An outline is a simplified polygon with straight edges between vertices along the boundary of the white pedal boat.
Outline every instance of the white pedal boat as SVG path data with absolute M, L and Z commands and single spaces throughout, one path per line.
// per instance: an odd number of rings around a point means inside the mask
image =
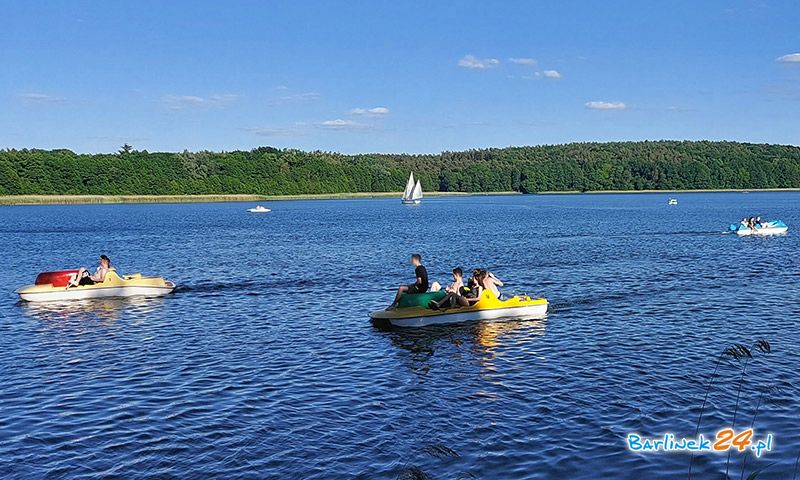
M 254 208 L 251 208 L 247 210 L 248 212 L 253 213 L 266 213 L 271 212 L 271 209 L 259 205 Z
M 99 298 L 140 296 L 145 297 L 158 297 L 172 293 L 176 287 L 174 283 L 166 280 L 162 277 L 145 277 L 138 273 L 120 277 L 112 267 L 106 275 L 102 283 L 65 288 L 71 278 L 79 272 L 75 270 L 69 270 L 54 272 L 42 272 L 37 278 L 35 284 L 19 288 L 16 292 L 23 301 L 38 302 L 76 300 Z
M 376 326 L 413 327 L 497 319 L 540 319 L 546 316 L 548 304 L 547 300 L 543 298 L 532 298 L 527 295 L 520 295 L 504 300 L 500 300 L 489 290 L 483 292 L 480 300 L 472 306 L 466 307 L 457 307 L 435 310 L 428 308 L 427 304 L 432 300 L 438 300 L 444 297 L 445 292 L 433 292 L 421 294 L 404 295 L 401 299 L 398 307 L 392 310 L 381 310 L 370 313 L 371 320 Z

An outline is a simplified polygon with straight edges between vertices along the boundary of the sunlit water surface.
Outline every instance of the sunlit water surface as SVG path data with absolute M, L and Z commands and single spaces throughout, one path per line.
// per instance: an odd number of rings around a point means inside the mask
M 798 233 L 772 238 L 739 238 L 721 231 L 745 214 L 766 214 L 800 230 L 800 194 L 794 193 L 678 194 L 679 206 L 667 206 L 668 195 L 609 195 L 428 198 L 418 207 L 404 207 L 396 199 L 274 202 L 272 214 L 247 214 L 248 204 L 207 204 L 7 207 L 0 208 L 0 255 L 4 292 L 0 297 L 0 478 L 289 478 L 318 479 L 619 478 L 685 478 L 689 461 L 687 454 L 635 454 L 625 448 L 626 433 L 693 435 L 706 387 L 720 351 L 730 344 L 769 340 L 773 350 L 749 361 L 737 411 L 737 430 L 751 425 L 757 404 L 756 437 L 774 433 L 774 449 L 761 459 L 735 452 L 728 471 L 733 479 L 749 473 L 767 466 L 759 478 L 791 479 L 800 450 L 798 368 L 800 362 Z M 545 320 L 483 323 L 405 331 L 381 331 L 370 326 L 368 311 L 388 305 L 395 285 L 412 281 L 407 256 L 420 251 L 433 279 L 445 283 L 451 267 L 488 267 L 507 283 L 505 291 L 545 295 L 552 304 Z M 181 285 L 176 294 L 162 299 L 136 299 L 36 305 L 20 304 L 12 290 L 33 280 L 39 271 L 93 264 L 99 253 L 107 253 L 122 273 L 161 274 Z M 712 386 L 700 431 L 709 436 L 732 422 L 742 363 L 725 359 Z M 726 469 L 726 454 L 696 456 L 693 470 L 699 478 L 720 478 Z

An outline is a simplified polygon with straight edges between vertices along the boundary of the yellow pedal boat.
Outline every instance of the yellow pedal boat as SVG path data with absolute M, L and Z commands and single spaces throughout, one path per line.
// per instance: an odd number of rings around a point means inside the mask
M 547 300 L 543 298 L 533 298 L 527 295 L 518 295 L 505 300 L 498 299 L 491 291 L 485 290 L 478 301 L 474 305 L 467 307 L 456 307 L 434 310 L 426 307 L 431 300 L 439 300 L 445 296 L 445 292 L 432 292 L 420 294 L 407 294 L 402 297 L 397 308 L 390 310 L 381 310 L 370 313 L 371 321 L 377 326 L 413 327 L 493 319 L 540 319 L 546 316 L 548 304 Z
M 146 277 L 138 273 L 120 277 L 114 268 L 110 268 L 103 282 L 91 285 L 85 285 L 66 288 L 66 279 L 75 271 L 45 272 L 39 275 L 35 284 L 15 290 L 22 300 L 33 302 L 60 301 L 99 298 L 140 296 L 149 297 L 154 297 L 166 295 L 174 291 L 176 287 L 174 283 L 166 280 L 162 277 Z

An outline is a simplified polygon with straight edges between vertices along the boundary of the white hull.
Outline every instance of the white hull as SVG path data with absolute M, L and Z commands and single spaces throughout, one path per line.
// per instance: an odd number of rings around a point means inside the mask
M 65 288 L 44 292 L 26 293 L 19 293 L 21 299 L 30 302 L 39 302 L 77 300 L 98 298 L 142 296 L 147 297 L 155 297 L 167 295 L 175 289 L 174 285 L 170 287 L 126 286 L 103 288 L 80 289 L 82 287 L 73 287 L 68 290 Z
M 754 231 L 750 229 L 741 229 L 736 231 L 736 234 L 740 236 L 762 236 L 779 235 L 784 234 L 788 231 L 788 227 L 776 227 L 774 228 L 759 228 Z
M 517 307 L 490 309 L 477 311 L 461 312 L 453 311 L 450 313 L 444 313 L 440 315 L 430 315 L 419 317 L 414 317 L 387 319 L 394 327 L 422 327 L 432 325 L 436 325 L 486 320 L 501 319 L 516 319 L 520 318 L 531 319 L 540 319 L 546 317 L 547 307 L 547 303 L 536 305 Z
M 410 205 L 417 205 L 421 203 L 421 199 L 403 199 L 402 202 L 403 204 Z
M 251 213 L 268 213 L 272 211 L 269 209 L 256 209 L 253 208 L 246 210 Z

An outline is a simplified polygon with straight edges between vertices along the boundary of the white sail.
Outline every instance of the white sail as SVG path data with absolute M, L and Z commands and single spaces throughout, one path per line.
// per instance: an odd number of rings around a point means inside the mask
M 422 199 L 422 189 L 421 184 L 419 180 L 417 180 L 415 184 L 411 198 L 413 200 L 418 201 Z
M 415 186 L 415 181 L 413 175 L 413 171 L 410 175 L 409 179 L 405 188 L 402 199 L 405 200 L 410 200 Z

